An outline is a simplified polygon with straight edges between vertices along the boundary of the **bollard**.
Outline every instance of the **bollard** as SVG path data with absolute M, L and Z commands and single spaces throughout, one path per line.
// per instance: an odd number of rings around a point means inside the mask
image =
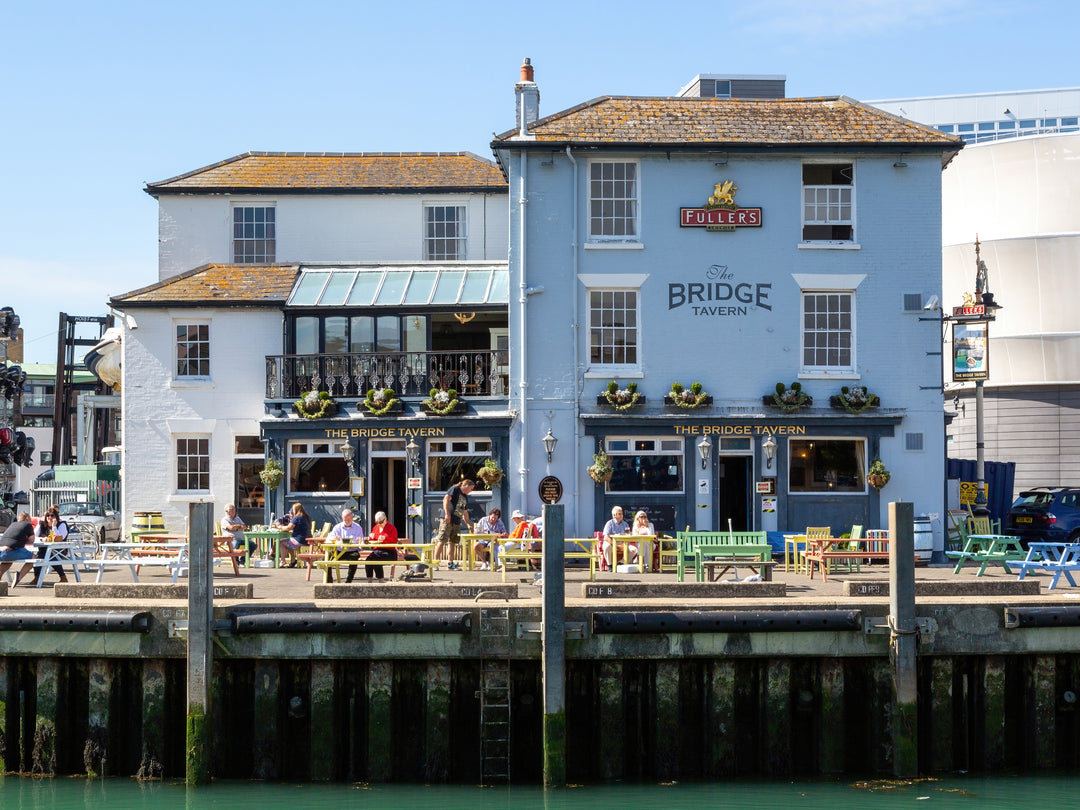
M 918 718 L 916 658 L 918 638 L 915 611 L 914 552 L 914 521 L 913 504 L 909 502 L 890 502 L 889 507 L 890 565 L 890 659 L 893 677 L 893 711 L 892 730 L 894 775 L 898 777 L 918 776 Z
M 212 661 L 211 644 L 213 577 L 213 503 L 194 503 L 189 506 L 188 548 L 189 552 L 187 705 L 185 762 L 186 766 L 186 782 L 189 786 L 210 784 L 211 779 L 211 721 L 209 683 Z
M 542 641 L 544 705 L 543 740 L 543 773 L 545 787 L 563 787 L 566 782 L 565 648 L 565 627 L 564 508 L 559 505 L 544 505 L 543 510 L 542 575 L 543 579 L 542 610 Z

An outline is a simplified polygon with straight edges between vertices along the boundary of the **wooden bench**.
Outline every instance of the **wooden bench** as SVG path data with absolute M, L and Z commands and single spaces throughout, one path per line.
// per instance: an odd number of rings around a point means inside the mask
M 827 581 L 828 564 L 832 561 L 869 560 L 889 560 L 889 551 L 866 551 L 859 549 L 833 550 L 822 550 L 818 548 L 811 548 L 804 556 L 809 568 L 810 579 L 813 579 L 814 563 L 818 563 L 824 581 Z
M 731 554 L 749 554 L 758 555 L 763 562 L 771 559 L 772 548 L 767 541 L 767 534 L 762 532 L 737 531 L 739 532 L 677 532 L 678 546 L 676 565 L 677 578 L 679 582 L 684 581 L 685 569 L 690 566 L 694 567 L 696 581 L 704 581 L 704 569 L 701 564 L 703 558 L 697 553 L 699 549 L 722 549 Z
M 706 582 L 716 582 L 730 569 L 734 568 L 737 576 L 739 565 L 747 567 L 756 574 L 760 575 L 763 581 L 772 581 L 772 570 L 776 563 L 772 561 L 762 561 L 758 555 L 743 555 L 739 554 L 704 560 L 702 564 L 705 571 Z
M 392 560 L 372 560 L 364 558 L 353 560 L 342 559 L 330 560 L 319 558 L 313 562 L 313 566 L 327 572 L 326 582 L 331 582 L 330 571 L 353 566 L 364 566 L 368 565 L 377 566 L 395 566 L 400 565 L 406 567 L 419 563 L 415 561 L 398 559 Z M 426 565 L 429 579 L 434 580 L 434 566 L 421 560 L 420 563 Z M 337 579 L 340 583 L 340 573 Z
M 131 559 L 96 559 L 84 561 L 84 565 L 88 568 L 97 568 L 96 583 L 100 583 L 105 570 L 111 567 L 128 567 L 133 581 L 138 582 L 138 569 L 142 567 L 163 567 L 172 569 L 172 581 L 174 585 L 177 581 L 181 570 L 189 566 L 188 560 L 180 560 L 178 556 L 169 557 L 142 557 Z
M 505 551 L 498 555 L 503 564 L 501 565 L 502 581 L 506 582 L 507 567 L 506 562 L 519 561 L 542 560 L 543 552 L 539 551 L 519 550 L 515 549 Z M 594 552 L 572 552 L 566 551 L 563 558 L 589 560 L 590 582 L 595 580 L 596 569 L 599 563 L 600 555 Z

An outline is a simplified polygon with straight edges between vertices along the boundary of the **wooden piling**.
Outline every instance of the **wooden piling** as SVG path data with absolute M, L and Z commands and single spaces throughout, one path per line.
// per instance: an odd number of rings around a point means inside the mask
M 185 758 L 186 768 L 186 784 L 191 785 L 210 784 L 212 774 L 211 714 L 209 680 L 212 669 L 213 519 L 212 503 L 194 503 L 189 506 L 189 545 L 187 709 Z
M 544 706 L 543 711 L 543 779 L 545 786 L 564 786 L 566 782 L 565 628 L 564 508 L 559 505 L 544 505 L 543 510 L 544 541 L 542 548 L 542 570 L 544 579 L 542 597 L 542 641 Z
M 916 659 L 918 640 L 915 609 L 914 546 L 914 519 L 913 504 L 909 502 L 891 502 L 889 506 L 890 560 L 890 627 L 891 633 L 890 654 L 893 671 L 893 716 L 891 720 L 894 775 L 898 777 L 912 777 L 918 775 L 918 716 Z

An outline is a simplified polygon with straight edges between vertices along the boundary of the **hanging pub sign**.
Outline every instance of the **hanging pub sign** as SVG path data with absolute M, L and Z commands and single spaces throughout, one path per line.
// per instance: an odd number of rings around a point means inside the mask
M 738 188 L 732 180 L 726 180 L 715 184 L 712 194 L 705 205 L 696 208 L 686 207 L 680 209 L 680 227 L 702 227 L 710 231 L 733 231 L 738 227 L 762 227 L 762 209 L 758 207 L 743 208 L 735 204 L 734 195 Z
M 952 356 L 953 362 L 953 382 L 989 380 L 988 335 L 988 322 L 954 322 L 953 327 Z

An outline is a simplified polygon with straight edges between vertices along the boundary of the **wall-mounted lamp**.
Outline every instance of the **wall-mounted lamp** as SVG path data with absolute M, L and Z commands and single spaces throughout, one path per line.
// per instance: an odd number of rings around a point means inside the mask
M 410 436 L 409 442 L 406 444 L 405 449 L 409 461 L 414 469 L 418 466 L 419 458 L 420 448 Z
M 556 448 L 558 441 L 556 437 L 553 434 L 550 427 L 549 427 L 546 434 L 542 439 L 543 444 L 547 454 L 547 460 L 549 464 L 552 460 L 552 455 Z
M 896 162 L 893 163 L 894 168 L 906 168 L 908 165 L 905 159 L 907 153 L 900 153 L 900 154 Z
M 348 475 L 353 475 L 353 463 L 356 451 L 354 447 L 348 441 L 340 446 L 340 451 L 345 461 Z
M 766 463 L 767 469 L 771 469 L 773 458 L 774 460 L 777 450 L 777 444 L 772 435 L 768 435 L 762 445 L 762 449 L 766 458 Z
M 727 153 L 723 153 L 720 157 L 713 165 L 718 168 L 726 167 L 728 164 L 728 157 Z
M 704 437 L 696 446 L 698 452 L 701 459 L 701 465 L 703 470 L 706 468 L 712 452 L 713 446 L 708 437 Z

